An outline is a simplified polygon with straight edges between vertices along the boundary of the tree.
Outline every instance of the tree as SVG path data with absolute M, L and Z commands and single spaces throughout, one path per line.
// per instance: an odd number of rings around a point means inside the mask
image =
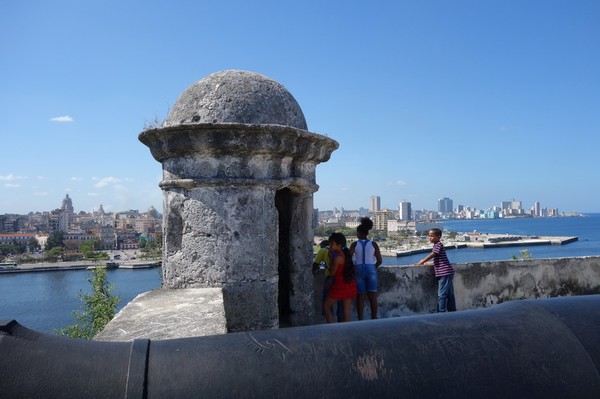
M 87 258 L 93 258 L 94 250 L 94 242 L 92 241 L 83 241 L 79 246 L 79 251 Z
M 64 247 L 64 233 L 62 232 L 54 232 L 49 235 L 46 243 L 45 250 L 50 250 L 56 247 Z
M 511 257 L 512 260 L 527 260 L 532 259 L 532 255 L 529 251 L 525 249 L 526 250 L 521 250 L 519 251 L 520 255 L 518 256 L 513 254 Z
M 81 294 L 80 298 L 83 302 L 81 311 L 74 311 L 73 314 L 77 321 L 77 324 L 72 325 L 58 331 L 58 333 L 72 338 L 85 339 L 91 339 L 103 329 L 110 320 L 114 317 L 120 297 L 112 295 L 113 287 L 108 283 L 106 269 L 97 267 L 91 271 L 91 275 L 88 279 L 93 291 L 89 294 Z
M 40 250 L 41 248 L 41 246 L 39 242 L 36 237 L 31 237 L 27 245 L 30 252 L 34 252 Z
M 139 248 L 142 249 L 146 248 L 146 247 L 148 243 L 148 239 L 144 236 L 143 235 L 139 237 Z
M 46 259 L 49 261 L 54 262 L 60 257 L 62 257 L 64 251 L 62 247 L 53 247 L 51 250 L 46 253 Z

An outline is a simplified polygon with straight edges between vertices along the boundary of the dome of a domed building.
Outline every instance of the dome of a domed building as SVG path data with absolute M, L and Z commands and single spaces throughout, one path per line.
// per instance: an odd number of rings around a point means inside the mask
M 277 82 L 258 73 L 239 70 L 227 70 L 214 73 L 198 81 L 187 88 L 180 96 L 171 110 L 163 126 L 167 127 L 185 124 L 225 124 L 229 123 L 265 125 L 282 125 L 307 130 L 307 125 L 302 111 L 299 105 L 286 88 Z

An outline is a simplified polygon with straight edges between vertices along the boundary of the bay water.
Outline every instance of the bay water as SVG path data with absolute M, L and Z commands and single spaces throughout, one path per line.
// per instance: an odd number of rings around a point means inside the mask
M 17 273 L 0 274 L 0 320 L 9 320 L 14 319 L 26 327 L 43 333 L 52 333 L 76 322 L 72 312 L 81 308 L 80 294 L 89 292 L 91 288 L 87 279 L 91 277 L 91 272 L 84 270 Z M 447 250 L 451 263 L 462 263 L 498 260 L 510 260 L 513 255 L 519 256 L 519 250 L 527 249 L 533 259 L 585 256 L 600 256 L 600 214 L 596 213 L 578 217 L 508 219 L 454 220 L 444 221 L 444 230 L 456 232 L 471 232 L 475 230 L 481 233 L 524 235 L 557 236 L 578 236 L 578 241 L 563 245 L 539 245 L 528 247 L 489 248 L 485 249 L 466 248 Z M 113 293 L 120 297 L 119 310 L 139 294 L 160 287 L 161 281 L 161 268 L 135 270 L 127 269 L 107 270 L 107 276 L 114 289 Z M 389 266 L 414 264 L 423 258 L 425 253 L 402 257 L 384 257 L 384 265 Z
M 44 333 L 53 333 L 57 330 L 77 323 L 72 311 L 83 309 L 80 297 L 83 293 L 91 293 L 91 285 L 87 279 L 92 277 L 92 272 L 87 270 L 67 270 L 63 271 L 8 273 L 0 273 L 0 320 L 15 320 L 25 327 Z M 121 297 L 118 306 L 118 311 L 139 294 L 160 287 L 161 283 L 161 267 L 146 269 L 119 269 L 107 270 L 107 278 L 113 289 L 112 294 Z
M 511 260 L 513 255 L 520 256 L 520 250 L 527 250 L 533 259 L 587 256 L 600 256 L 600 213 L 592 213 L 581 216 L 573 217 L 541 218 L 478 219 L 474 220 L 447 220 L 442 222 L 445 231 L 464 233 L 476 231 L 480 233 L 538 236 L 577 236 L 578 240 L 569 244 L 559 245 L 540 245 L 494 248 L 473 248 L 447 249 L 448 257 L 452 263 L 463 263 L 504 260 Z M 384 258 L 383 265 L 408 265 L 419 262 L 427 254 L 416 254 L 396 258 L 388 257 Z

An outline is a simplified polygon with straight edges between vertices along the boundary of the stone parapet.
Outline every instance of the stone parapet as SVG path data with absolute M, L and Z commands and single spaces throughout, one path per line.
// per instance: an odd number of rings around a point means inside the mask
M 197 288 L 193 289 L 170 290 L 158 289 L 140 294 L 124 307 L 94 339 L 98 341 L 129 341 L 142 338 L 156 340 L 202 336 L 223 334 L 227 333 L 224 305 L 222 290 L 218 288 Z
M 459 264 L 454 265 L 456 272 L 454 283 L 458 310 L 480 309 L 512 300 L 600 294 L 600 257 L 575 257 L 571 258 L 516 260 Z M 223 302 L 223 290 L 216 288 L 203 289 L 157 290 L 140 295 L 124 308 L 95 339 L 110 341 L 124 341 L 141 338 L 164 339 L 221 334 L 228 332 L 225 323 L 226 306 Z M 437 283 L 431 267 L 419 266 L 384 266 L 379 268 L 379 293 L 378 298 L 380 318 L 387 318 L 435 312 L 437 300 Z M 304 283 L 311 286 L 314 278 L 313 298 L 308 301 L 314 307 L 301 316 L 313 324 L 326 323 L 321 311 L 323 274 L 311 275 L 307 267 Z M 247 318 L 265 316 L 253 314 L 250 304 L 240 304 L 234 310 L 241 323 L 248 322 Z M 241 283 L 229 289 L 247 290 Z M 265 291 L 263 295 L 275 295 L 272 291 Z M 357 318 L 353 307 L 353 319 Z M 255 294 L 258 290 L 249 290 Z
M 497 261 L 457 264 L 453 265 L 455 269 L 454 288 L 458 310 L 475 309 L 489 306 L 516 299 L 530 299 L 566 296 L 600 294 L 600 257 L 575 257 L 563 258 Z M 437 281 L 430 266 L 379 267 L 379 317 L 390 317 L 435 312 L 437 303 Z

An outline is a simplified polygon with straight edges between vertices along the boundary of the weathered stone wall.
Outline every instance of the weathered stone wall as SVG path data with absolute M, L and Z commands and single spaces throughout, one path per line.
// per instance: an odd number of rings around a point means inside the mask
M 526 299 L 578 295 L 600 294 L 600 257 L 577 257 L 573 258 L 538 259 L 455 264 L 454 286 L 458 310 L 486 307 L 514 299 Z M 379 267 L 379 314 L 382 318 L 432 312 L 436 312 L 437 283 L 431 266 Z
M 509 300 L 581 295 L 600 294 L 600 257 L 578 257 L 574 258 L 542 259 L 455 264 L 456 274 L 454 281 L 458 311 L 492 306 Z M 193 288 L 177 290 L 160 289 L 139 295 L 120 312 L 96 339 L 100 340 L 125 341 L 142 338 L 163 339 L 221 334 L 227 331 L 223 304 L 228 287 L 218 288 Z M 379 317 L 385 318 L 435 312 L 437 295 L 437 283 L 431 267 L 403 266 L 401 267 L 379 267 Z M 292 284 L 301 285 L 301 289 L 296 290 L 291 305 L 295 317 L 314 324 L 326 323 L 321 311 L 323 275 L 311 276 L 311 268 L 294 263 L 297 272 Z M 278 300 L 276 294 L 271 290 L 262 291 L 266 301 Z M 248 289 L 250 293 L 257 292 L 249 284 L 238 282 L 239 290 Z M 313 291 L 314 300 L 306 298 L 304 291 L 309 286 Z M 247 308 L 249 304 L 239 303 L 240 309 Z M 300 301 L 305 301 L 302 307 Z M 356 314 L 353 308 L 354 319 Z

